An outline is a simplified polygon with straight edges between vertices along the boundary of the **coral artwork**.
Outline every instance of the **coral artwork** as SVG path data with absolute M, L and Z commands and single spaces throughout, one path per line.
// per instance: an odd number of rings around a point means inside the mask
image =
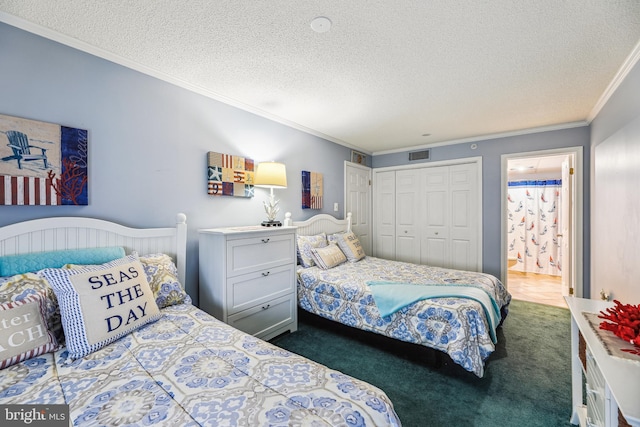
M 6 143 L 0 143 L 0 205 L 88 205 L 88 145 L 87 130 L 4 115 L 0 115 L 0 140 Z

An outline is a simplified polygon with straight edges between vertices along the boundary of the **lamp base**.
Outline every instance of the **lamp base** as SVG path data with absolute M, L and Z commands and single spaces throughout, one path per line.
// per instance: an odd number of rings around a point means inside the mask
M 262 226 L 267 227 L 278 227 L 282 226 L 282 223 L 279 221 L 263 221 L 261 224 Z

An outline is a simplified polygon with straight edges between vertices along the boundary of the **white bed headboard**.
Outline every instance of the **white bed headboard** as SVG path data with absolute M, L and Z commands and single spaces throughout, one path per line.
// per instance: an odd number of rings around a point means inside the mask
M 319 214 L 312 217 L 307 220 L 295 222 L 291 218 L 291 213 L 286 212 L 284 226 L 297 226 L 296 234 L 305 236 L 318 234 L 322 232 L 329 234 L 348 231 L 351 231 L 351 212 L 347 213 L 347 217 L 341 220 L 327 214 Z
M 0 227 L 0 256 L 69 249 L 78 249 L 115 246 L 123 246 L 127 254 L 136 251 L 141 255 L 156 253 L 165 253 L 173 258 L 177 267 L 179 280 L 184 286 L 186 269 L 186 252 L 187 234 L 186 215 L 179 213 L 176 218 L 176 226 L 169 228 L 131 228 L 112 222 L 100 219 L 81 217 L 54 217 L 31 220 Z

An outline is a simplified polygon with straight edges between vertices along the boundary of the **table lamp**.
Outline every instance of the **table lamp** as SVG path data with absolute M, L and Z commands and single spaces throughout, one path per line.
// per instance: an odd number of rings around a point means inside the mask
M 274 198 L 274 188 L 287 188 L 286 172 L 286 168 L 284 164 L 275 162 L 263 162 L 258 164 L 255 176 L 254 186 L 261 187 L 270 188 L 270 195 L 269 200 L 263 202 L 268 221 L 263 221 L 261 225 L 267 227 L 282 226 L 282 222 L 274 220 L 279 210 L 278 204 L 280 202 Z

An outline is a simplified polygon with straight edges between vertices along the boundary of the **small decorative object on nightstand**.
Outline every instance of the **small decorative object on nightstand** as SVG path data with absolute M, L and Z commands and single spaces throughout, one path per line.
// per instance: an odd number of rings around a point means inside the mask
M 199 230 L 199 269 L 200 273 L 199 290 L 200 308 L 218 319 L 254 336 L 267 340 L 287 331 L 297 331 L 297 300 L 295 275 L 296 263 L 295 235 L 296 227 L 275 227 L 249 226 Z

